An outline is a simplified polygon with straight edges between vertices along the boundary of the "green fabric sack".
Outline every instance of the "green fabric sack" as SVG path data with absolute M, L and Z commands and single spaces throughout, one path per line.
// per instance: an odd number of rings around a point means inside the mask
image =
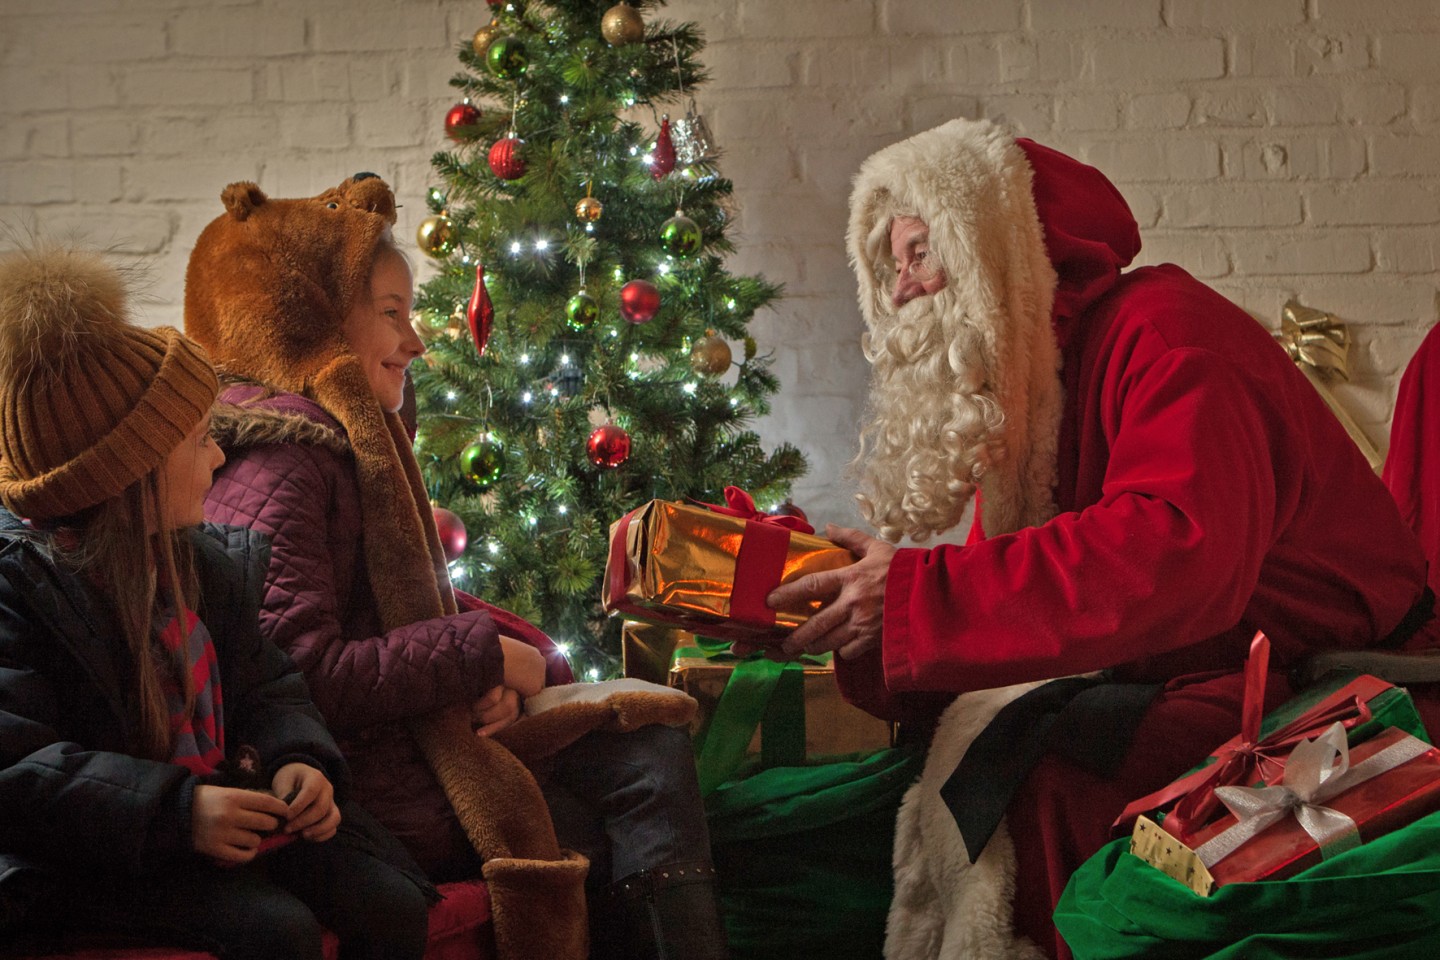
M 1055 912 L 1054 922 L 1077 960 L 1217 958 L 1221 960 L 1287 960 L 1303 958 L 1348 958 L 1352 960 L 1405 960 L 1432 955 L 1440 945 L 1440 816 L 1440 812 L 1318 864 L 1287 880 L 1229 884 L 1205 899 L 1130 853 L 1128 837 L 1114 841 L 1081 866 L 1068 883 Z
M 895 819 L 901 797 L 922 771 L 924 755 L 919 748 L 889 748 L 867 754 L 806 758 L 802 678 L 798 665 L 784 665 L 757 656 L 739 662 L 697 744 L 697 758 L 731 954 L 734 960 L 875 960 L 881 956 L 893 885 L 892 862 Z M 729 660 L 728 646 L 697 639 L 699 653 Z M 761 756 L 746 758 L 745 751 L 758 725 L 761 731 Z M 676 651 L 693 657 L 695 649 Z
M 1312 867 L 1286 880 L 1228 884 L 1205 899 L 1129 852 L 1130 837 L 1116 839 L 1084 863 L 1071 878 L 1054 913 L 1054 922 L 1077 960 L 1121 958 L 1226 958 L 1230 960 L 1269 960 L 1273 958 L 1409 958 L 1430 953 L 1422 945 L 1440 949 L 1440 817 L 1440 812 Z M 1348 739 L 1353 746 L 1394 725 L 1429 744 L 1431 740 L 1408 692 L 1391 686 L 1367 701 L 1373 717 L 1349 730 Z M 1279 728 L 1359 676 L 1347 671 L 1329 675 L 1263 718 L 1262 735 Z

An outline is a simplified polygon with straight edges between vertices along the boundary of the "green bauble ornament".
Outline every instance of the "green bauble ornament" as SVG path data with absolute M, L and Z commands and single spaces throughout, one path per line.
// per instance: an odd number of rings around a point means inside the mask
M 461 472 L 468 485 L 477 492 L 483 492 L 499 479 L 504 465 L 504 453 L 499 443 L 489 437 L 482 437 L 474 441 L 461 452 L 460 460 Z
M 490 73 L 503 80 L 515 80 L 524 74 L 528 66 L 528 55 L 523 41 L 515 37 L 504 37 L 492 41 L 486 54 L 486 63 Z
M 700 228 L 694 220 L 677 211 L 676 215 L 666 221 L 662 226 L 659 241 L 662 248 L 670 255 L 682 259 L 690 257 L 700 250 L 703 240 Z
M 579 331 L 587 330 L 599 317 L 599 303 L 583 289 L 569 299 L 566 306 L 567 322 L 572 329 Z

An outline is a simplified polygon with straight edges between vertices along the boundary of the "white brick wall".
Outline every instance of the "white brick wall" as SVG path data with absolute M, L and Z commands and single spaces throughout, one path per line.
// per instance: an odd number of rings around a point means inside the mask
M 784 388 L 762 430 L 805 447 L 814 466 L 796 494 L 817 520 L 855 518 L 842 472 L 852 452 L 867 371 L 856 345 L 860 326 L 842 240 L 850 178 L 864 157 L 885 144 L 958 115 L 991 117 L 1105 168 L 1134 207 L 1146 240 L 1143 262 L 1174 261 L 1194 271 L 1273 328 L 1288 297 L 1336 312 L 1354 331 L 1353 380 L 1339 395 L 1375 441 L 1384 443 L 1397 376 L 1436 315 L 1440 276 L 1440 3 L 1430 0 L 684 0 L 672 0 L 663 16 L 700 22 L 710 43 L 702 56 L 714 79 L 696 98 L 721 144 L 741 209 L 732 268 L 786 282 L 788 297 L 754 324 L 761 345 L 775 350 Z M 444 144 L 440 120 L 456 97 L 445 81 L 458 67 L 453 51 L 487 16 L 482 0 L 6 0 L 0 7 L 0 221 L 13 232 L 36 224 L 52 235 L 79 232 L 148 268 L 152 280 L 146 320 L 178 324 L 185 259 L 198 230 L 219 211 L 218 192 L 229 181 L 252 177 L 277 196 L 313 193 L 362 168 L 382 173 L 402 198 L 401 236 L 408 236 L 423 213 L 429 154 Z

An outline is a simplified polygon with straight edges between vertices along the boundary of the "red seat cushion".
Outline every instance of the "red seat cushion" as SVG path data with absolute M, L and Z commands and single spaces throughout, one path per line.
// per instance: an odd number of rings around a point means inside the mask
M 429 909 L 429 934 L 425 960 L 494 960 L 493 940 L 488 928 L 490 917 L 490 900 L 487 886 L 480 879 L 439 885 L 439 889 L 444 899 Z M 88 948 L 61 954 L 46 954 L 46 960 L 216 960 L 212 954 L 173 948 Z M 338 939 L 326 931 L 323 944 L 325 960 L 338 960 Z

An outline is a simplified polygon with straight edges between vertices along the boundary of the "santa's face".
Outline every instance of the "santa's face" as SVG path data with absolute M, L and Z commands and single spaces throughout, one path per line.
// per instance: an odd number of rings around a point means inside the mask
M 896 285 L 892 295 L 892 305 L 897 309 L 918 297 L 932 295 L 945 287 L 948 281 L 947 275 L 930 250 L 928 225 L 919 217 L 897 216 L 891 221 L 890 240 L 896 278 Z

